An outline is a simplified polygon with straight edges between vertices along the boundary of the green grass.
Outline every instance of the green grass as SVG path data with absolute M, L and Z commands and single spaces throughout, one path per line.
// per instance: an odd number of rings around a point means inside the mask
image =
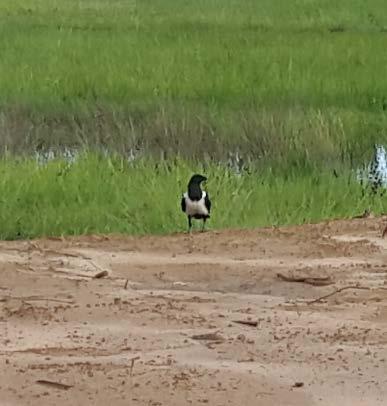
M 363 161 L 375 142 L 386 142 L 387 77 L 385 71 L 387 64 L 387 11 L 384 0 L 293 0 L 201 0 L 194 2 L 183 0 L 124 1 L 120 0 L 3 0 L 0 5 L 0 130 L 2 134 L 0 147 L 17 152 L 27 152 L 39 147 L 70 145 L 105 146 L 121 153 L 136 144 L 157 157 L 163 151 L 200 159 L 207 155 L 221 159 L 231 150 L 238 149 L 245 155 L 265 158 L 265 166 L 280 161 L 286 166 L 296 160 L 310 160 L 322 166 Z
M 100 232 L 153 233 L 185 230 L 185 218 L 179 211 L 179 197 L 197 162 L 206 162 L 203 170 L 210 178 L 209 186 L 215 205 L 211 227 L 248 227 L 265 225 L 298 223 L 352 215 L 370 207 L 376 212 L 383 211 L 385 204 L 381 198 L 362 197 L 359 185 L 350 177 L 351 170 L 370 158 L 374 142 L 387 144 L 387 9 L 384 0 L 199 0 L 195 2 L 184 0 L 2 0 L 0 4 L 0 151 L 0 165 L 0 237 L 9 238 Z M 69 171 L 60 172 L 65 163 L 53 162 L 46 167 L 38 167 L 30 157 L 34 152 L 67 146 L 90 152 Z M 254 170 L 239 178 L 218 165 L 237 150 Z M 127 156 L 132 148 L 140 150 L 142 158 L 131 166 L 124 165 L 118 156 Z M 101 150 L 110 152 L 113 158 L 97 158 Z M 340 174 L 338 178 L 332 177 L 333 169 Z
M 360 187 L 349 173 L 336 178 L 328 173 L 311 173 L 307 175 L 282 177 L 254 172 L 240 177 L 222 167 L 213 165 L 200 166 L 178 160 L 173 163 L 155 163 L 148 160 L 130 164 L 117 157 L 107 158 L 87 153 L 71 166 L 62 161 L 52 161 L 44 166 L 39 166 L 32 160 L 3 159 L 0 163 L 0 225 L 0 238 L 7 239 L 28 238 L 42 236 L 73 235 L 95 233 L 126 233 L 135 234 L 179 232 L 186 230 L 187 220 L 180 208 L 181 195 L 191 174 L 197 171 L 206 173 L 209 179 L 206 187 L 213 202 L 213 214 L 208 224 L 210 228 L 248 227 L 315 222 L 324 219 L 346 217 L 361 213 L 367 208 L 378 214 L 387 208 L 387 202 L 379 197 L 362 196 Z
M 313 1 L 309 0 L 283 2 L 282 0 L 215 0 L 192 2 L 177 0 L 147 1 L 114 1 L 56 0 L 24 1 L 4 0 L 1 7 L 2 17 L 0 44 L 2 51 L 0 85 L 2 102 L 30 103 L 35 106 L 74 106 L 101 103 L 136 104 L 186 100 L 207 104 L 226 105 L 239 108 L 245 104 L 270 106 L 298 104 L 304 106 L 350 108 L 377 110 L 387 96 L 387 77 L 382 74 L 387 63 L 385 49 L 387 38 L 387 13 L 382 0 Z

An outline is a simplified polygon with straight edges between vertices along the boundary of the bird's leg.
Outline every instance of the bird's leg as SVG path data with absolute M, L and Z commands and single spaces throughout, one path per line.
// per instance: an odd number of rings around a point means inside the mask
M 205 230 L 205 225 L 207 218 L 203 218 L 202 229 L 201 231 L 204 232 Z
M 191 233 L 192 223 L 192 221 L 191 216 L 188 216 L 188 233 Z

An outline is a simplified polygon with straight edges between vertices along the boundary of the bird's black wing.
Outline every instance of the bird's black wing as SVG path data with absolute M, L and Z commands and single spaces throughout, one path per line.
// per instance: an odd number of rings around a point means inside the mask
M 181 208 L 184 213 L 186 210 L 186 201 L 184 196 L 183 194 L 181 201 Z
M 209 214 L 211 210 L 211 202 L 208 194 L 206 191 L 205 202 L 205 207 L 207 208 L 208 212 Z

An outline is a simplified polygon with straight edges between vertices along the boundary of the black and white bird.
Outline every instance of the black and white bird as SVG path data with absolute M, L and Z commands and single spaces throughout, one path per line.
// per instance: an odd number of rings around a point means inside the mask
M 206 177 L 198 174 L 194 174 L 191 178 L 188 184 L 188 191 L 183 194 L 181 202 L 181 207 L 183 212 L 187 214 L 188 220 L 188 230 L 190 233 L 192 226 L 192 219 L 202 219 L 203 221 L 202 231 L 204 231 L 205 224 L 207 219 L 210 218 L 211 204 L 208 193 L 201 189 L 201 183 L 207 180 Z

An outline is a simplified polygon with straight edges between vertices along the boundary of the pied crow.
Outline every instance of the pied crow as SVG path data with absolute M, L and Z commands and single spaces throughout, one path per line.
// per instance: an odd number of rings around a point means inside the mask
M 188 220 L 188 232 L 190 232 L 192 227 L 192 218 L 197 219 L 203 219 L 202 231 L 204 231 L 206 220 L 210 218 L 211 204 L 208 193 L 201 189 L 201 183 L 207 180 L 206 177 L 198 174 L 194 174 L 191 178 L 188 184 L 188 191 L 183 194 L 181 202 L 181 208 L 183 212 L 187 214 Z

